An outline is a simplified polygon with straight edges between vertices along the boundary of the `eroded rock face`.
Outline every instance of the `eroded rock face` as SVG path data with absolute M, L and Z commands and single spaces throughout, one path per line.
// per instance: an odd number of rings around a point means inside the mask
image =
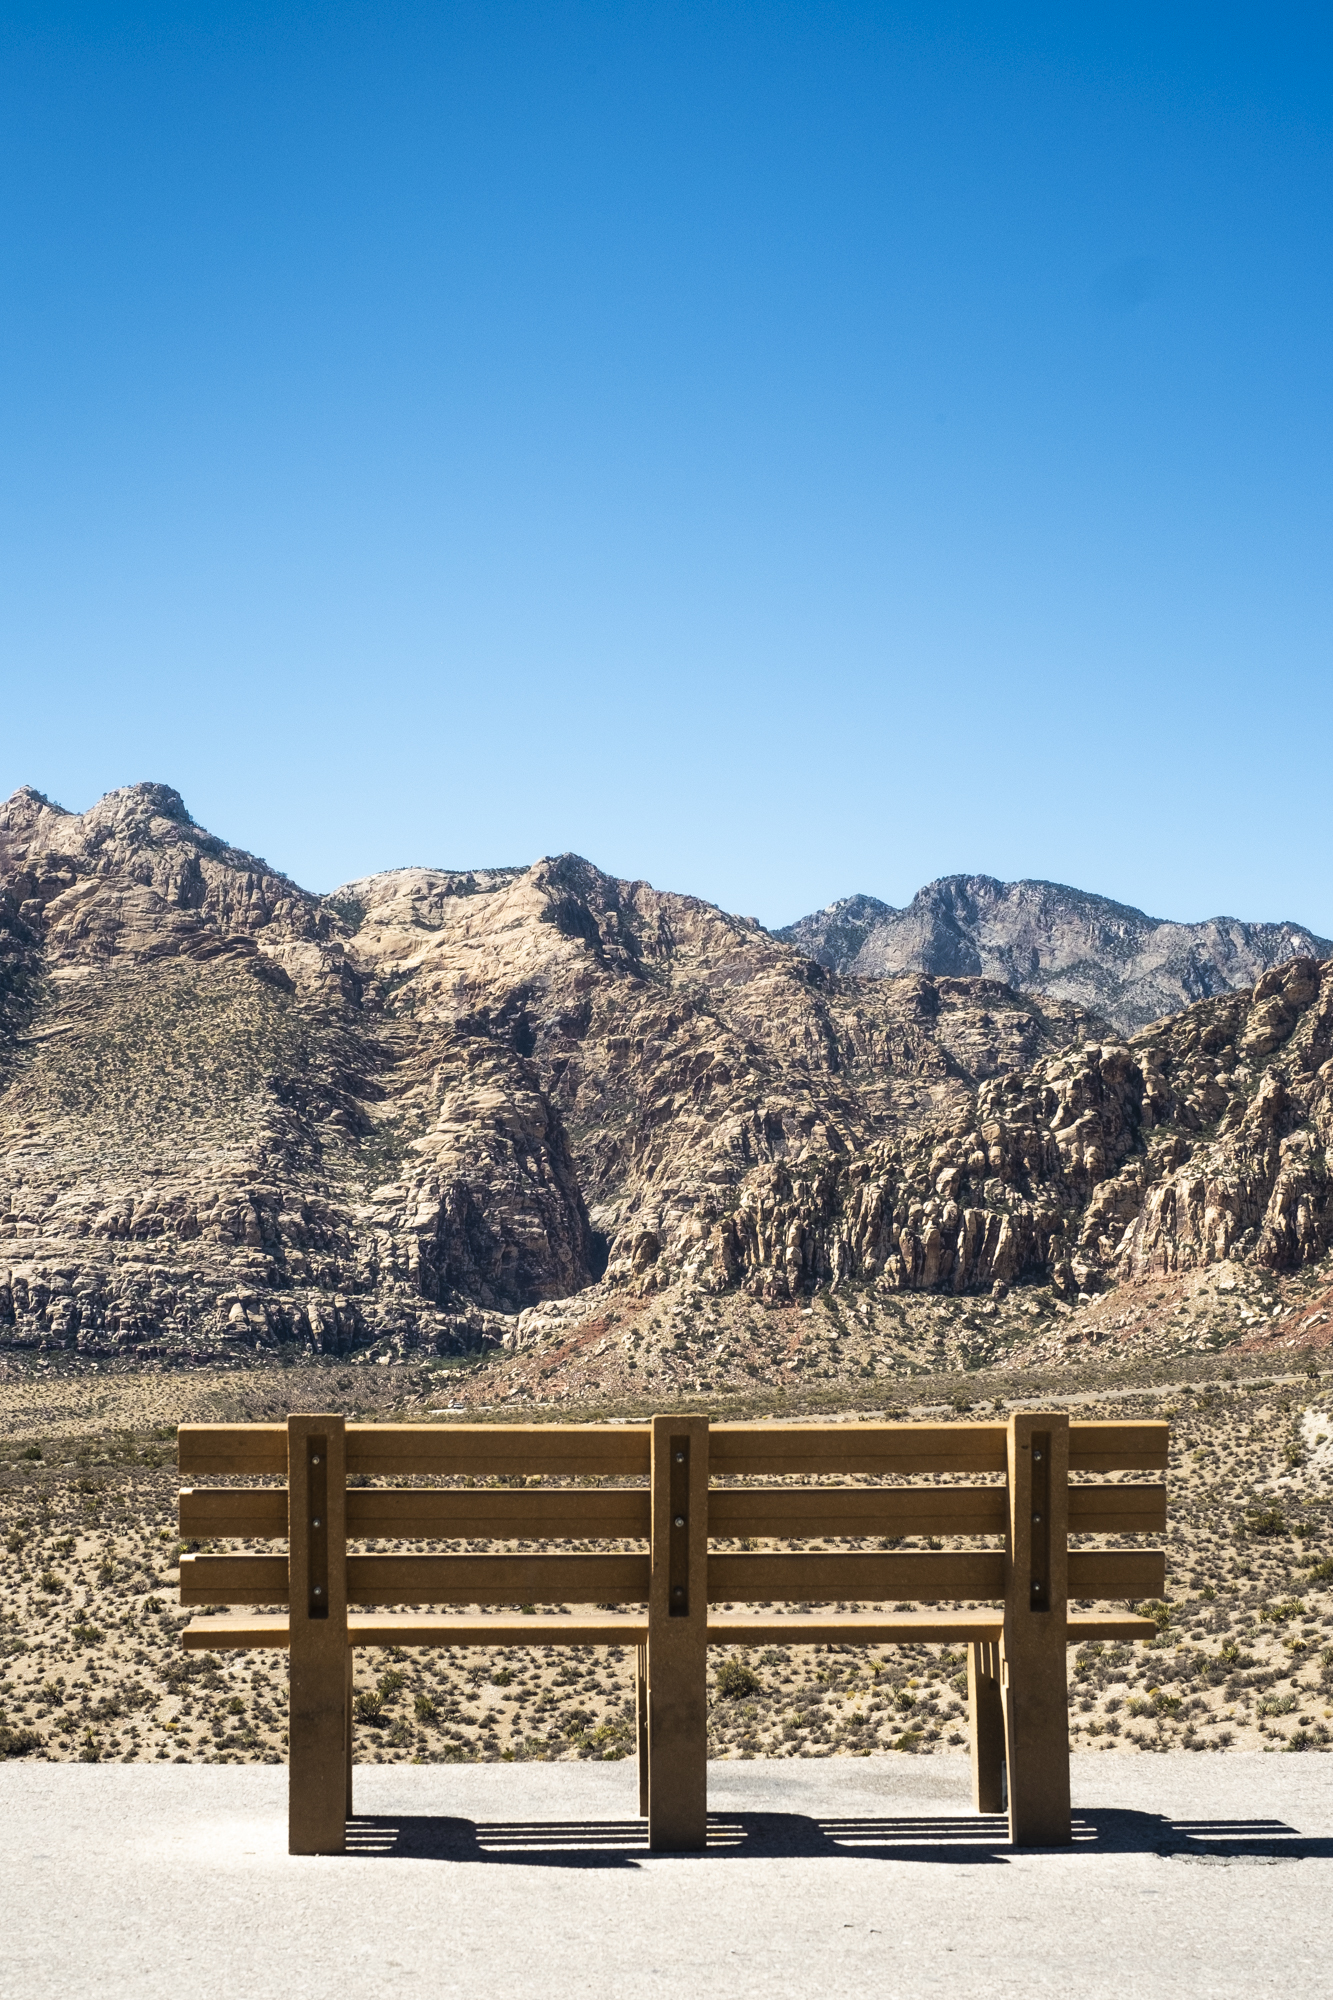
M 1305 957 L 1125 1041 L 1074 1005 L 1025 999 L 995 980 L 971 976 L 848 978 L 706 902 L 610 878 L 574 855 L 493 871 L 393 870 L 320 898 L 196 827 L 168 787 L 135 785 L 74 816 L 24 790 L 0 809 L 0 1341 L 151 1354 L 292 1341 L 333 1352 L 368 1343 L 449 1352 L 514 1336 L 515 1318 L 622 1287 L 641 1295 L 684 1280 L 779 1298 L 854 1277 L 901 1290 L 969 1292 L 1043 1273 L 1067 1291 L 1237 1255 L 1288 1268 L 1328 1245 L 1328 969 Z
M 893 1289 L 969 1291 L 1040 1277 L 1070 1295 L 1130 1277 L 1193 1270 L 1238 1256 L 1280 1272 L 1319 1261 L 1333 1241 L 1333 965 L 1300 957 L 1265 974 L 1248 993 L 1203 1003 L 1126 1041 L 1095 1042 L 979 1086 L 968 1117 L 925 1121 L 913 1133 L 873 1146 L 855 1160 L 773 1172 L 753 1180 L 712 1244 L 715 1280 L 779 1298 L 841 1276 L 875 1280 Z
M 1193 925 L 1155 919 L 1136 909 L 1058 884 L 1030 881 L 1004 883 L 986 876 L 954 876 L 929 884 L 902 910 L 863 895 L 846 898 L 778 933 L 830 968 L 867 977 L 914 971 L 947 976 L 988 976 L 1025 992 L 1043 992 L 1081 1005 L 1128 1033 L 1204 998 L 1251 986 L 1264 972 L 1298 954 L 1321 958 L 1333 953 L 1333 943 L 1293 923 L 1244 923 L 1224 916 Z

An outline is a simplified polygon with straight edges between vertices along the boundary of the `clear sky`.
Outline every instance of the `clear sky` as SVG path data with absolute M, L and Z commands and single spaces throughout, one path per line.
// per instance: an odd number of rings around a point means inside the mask
M 929 878 L 960 870 L 1064 880 L 1173 916 L 1296 917 L 1333 936 L 1330 854 L 1330 168 L 1330 16 L 1316 6 L 677 4 L 412 0 L 37 6 L 10 0 L 0 30 L 0 792 L 27 781 L 73 809 L 140 777 L 175 784 L 198 820 L 318 889 L 394 864 L 509 864 L 565 849 L 777 924 L 857 889 L 900 903 Z

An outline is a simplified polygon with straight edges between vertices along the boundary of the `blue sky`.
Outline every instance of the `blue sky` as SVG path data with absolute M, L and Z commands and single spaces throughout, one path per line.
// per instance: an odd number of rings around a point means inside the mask
M 1317 8 L 558 4 L 238 6 L 7 6 L 0 41 L 0 791 L 28 781 L 73 809 L 139 777 L 177 785 L 198 820 L 317 888 L 403 862 L 487 865 L 567 850 L 778 924 L 855 889 L 902 902 L 926 879 L 960 870 L 1067 880 L 1172 916 L 1296 917 L 1333 936 L 1329 859 L 1330 31 Z

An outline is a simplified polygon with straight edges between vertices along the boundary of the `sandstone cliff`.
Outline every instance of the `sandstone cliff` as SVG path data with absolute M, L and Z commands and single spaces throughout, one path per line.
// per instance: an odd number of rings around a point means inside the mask
M 1333 953 L 1333 944 L 1292 923 L 1243 923 L 1225 916 L 1192 925 L 1155 919 L 1136 909 L 1057 884 L 1028 881 L 1006 884 L 985 876 L 953 876 L 929 884 L 902 910 L 862 895 L 847 898 L 776 933 L 830 968 L 849 975 L 882 976 L 911 971 L 947 976 L 984 976 L 1003 981 L 1019 991 L 1042 992 L 1077 1003 L 1129 1032 L 1204 998 L 1251 985 L 1267 971 L 1297 954 L 1321 958 Z

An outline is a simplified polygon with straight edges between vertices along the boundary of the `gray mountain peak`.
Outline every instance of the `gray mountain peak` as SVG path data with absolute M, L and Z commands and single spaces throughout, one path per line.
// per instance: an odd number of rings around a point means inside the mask
M 1295 922 L 1251 923 L 1223 916 L 1196 923 L 1174 922 L 1066 885 L 1030 880 L 1006 883 L 985 875 L 954 875 L 928 884 L 902 909 L 866 895 L 851 895 L 775 933 L 831 969 L 868 977 L 910 972 L 939 976 L 996 978 L 1022 991 L 1039 992 L 1083 1006 L 1128 1032 L 1201 999 L 1253 984 L 1266 970 L 1296 955 L 1329 956 L 1333 945 Z

